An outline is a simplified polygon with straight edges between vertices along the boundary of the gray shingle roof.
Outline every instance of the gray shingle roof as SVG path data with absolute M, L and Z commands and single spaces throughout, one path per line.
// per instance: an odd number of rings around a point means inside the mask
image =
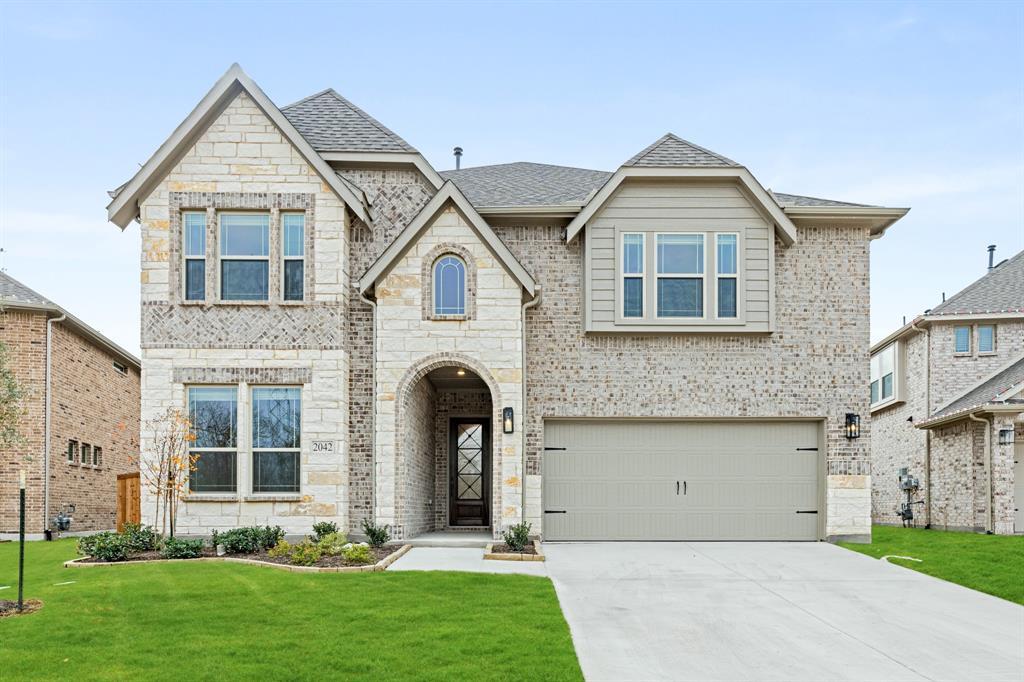
M 878 208 L 877 206 L 839 201 L 814 197 L 799 195 L 780 193 L 775 191 L 771 192 L 781 206 L 786 207 L 843 207 L 866 208 Z
M 280 109 L 284 115 L 316 151 L 323 152 L 417 152 L 414 148 L 395 133 L 333 90 L 328 89 Z
M 669 166 L 674 167 L 737 167 L 741 165 L 716 153 L 682 139 L 672 133 L 668 133 L 624 163 L 623 166 L 657 167 Z
M 6 302 L 12 304 L 16 303 L 57 308 L 56 304 L 35 291 L 31 289 L 4 272 L 0 272 L 0 303 Z
M 976 409 L 992 404 L 1004 404 L 1004 401 L 996 400 L 1000 395 L 1011 389 L 1024 383 L 1024 358 L 1020 358 L 1017 362 L 978 386 L 974 388 L 933 414 L 928 421 L 944 418 L 961 413 L 966 414 Z M 1015 404 L 1024 402 L 1011 397 L 1006 404 Z
M 452 180 L 474 206 L 514 206 L 583 205 L 594 191 L 602 186 L 612 174 L 608 172 L 528 162 L 516 162 L 439 172 L 443 178 Z
M 976 314 L 1018 312 L 1024 312 L 1024 250 L 985 274 L 984 276 L 931 310 L 928 314 L 933 315 Z

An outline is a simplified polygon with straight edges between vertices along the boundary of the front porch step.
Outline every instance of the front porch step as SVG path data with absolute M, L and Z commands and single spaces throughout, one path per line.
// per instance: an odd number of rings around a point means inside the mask
M 493 541 L 490 529 L 470 531 L 461 529 L 459 530 L 429 532 L 404 541 L 405 544 L 409 544 L 415 547 L 479 548 L 483 548 Z

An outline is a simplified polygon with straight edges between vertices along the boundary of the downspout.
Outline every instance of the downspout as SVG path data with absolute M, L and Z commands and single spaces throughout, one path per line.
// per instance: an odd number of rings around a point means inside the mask
M 973 421 L 981 423 L 985 425 L 985 449 L 984 460 L 986 469 L 987 479 L 986 511 L 985 528 L 987 534 L 993 534 L 992 521 L 992 495 L 993 491 L 991 434 L 992 424 L 989 420 L 978 417 L 972 413 L 967 416 Z
M 50 509 L 49 482 L 51 426 L 51 381 L 52 371 L 51 367 L 52 331 L 52 324 L 66 320 L 67 315 L 63 312 L 59 317 L 47 319 L 45 370 L 45 382 L 44 389 L 45 393 L 44 416 L 44 459 L 43 496 L 44 500 L 43 517 L 43 529 L 44 535 L 49 528 Z
M 931 497 L 931 429 L 925 429 L 926 438 L 925 459 L 925 528 L 929 529 L 931 525 L 931 516 L 932 512 Z M 930 352 L 931 348 L 930 337 L 930 329 L 923 329 L 917 326 L 915 322 L 911 322 L 911 328 L 916 331 L 925 335 L 926 350 L 924 379 L 926 388 L 925 419 L 931 414 L 930 388 Z
M 537 286 L 534 296 L 531 300 L 523 303 L 521 307 L 522 321 L 521 327 L 522 331 L 521 362 L 522 366 L 521 377 L 522 382 L 521 393 L 521 413 L 523 449 L 523 457 L 521 483 L 521 498 L 522 522 L 526 521 L 526 427 L 527 416 L 526 399 L 527 384 L 526 327 L 526 311 L 541 303 L 543 291 L 541 286 Z
M 370 432 L 371 460 L 371 499 L 370 522 L 376 524 L 375 506 L 376 494 L 376 452 L 375 448 L 376 438 L 376 359 L 377 352 L 376 345 L 377 340 L 376 329 L 376 302 L 366 297 L 364 292 L 360 292 L 359 298 L 371 308 L 371 403 L 372 427 Z M 351 517 L 349 521 L 350 531 L 352 524 Z

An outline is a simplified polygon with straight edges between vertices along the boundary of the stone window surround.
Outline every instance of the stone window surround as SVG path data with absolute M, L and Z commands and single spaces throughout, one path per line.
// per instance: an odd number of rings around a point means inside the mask
M 476 318 L 476 296 L 477 288 L 476 265 L 475 260 L 469 250 L 458 244 L 447 242 L 436 245 L 423 259 L 421 267 L 422 305 L 422 320 L 449 321 L 459 321 L 472 320 Z M 461 259 L 465 265 L 465 314 L 435 314 L 433 290 L 434 282 L 433 271 L 435 263 L 444 255 L 452 255 Z
M 314 233 L 315 223 L 315 195 L 306 193 L 186 192 L 170 192 L 168 197 L 169 213 L 169 302 L 182 305 L 283 306 L 305 305 L 313 300 L 315 275 Z M 268 301 L 224 301 L 220 299 L 219 280 L 219 226 L 218 213 L 228 211 L 270 212 Z M 184 268 L 182 214 L 191 211 L 206 211 L 205 299 L 200 301 L 186 301 L 184 295 Z M 283 260 L 281 212 L 301 212 L 305 214 L 304 274 L 303 301 L 285 301 L 283 297 Z

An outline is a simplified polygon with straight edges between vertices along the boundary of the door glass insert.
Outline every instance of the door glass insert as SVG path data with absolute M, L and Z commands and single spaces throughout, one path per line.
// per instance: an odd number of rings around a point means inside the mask
M 467 500 L 480 501 L 483 497 L 482 465 L 483 461 L 483 424 L 459 424 L 457 435 L 457 483 L 456 492 L 459 500 Z

